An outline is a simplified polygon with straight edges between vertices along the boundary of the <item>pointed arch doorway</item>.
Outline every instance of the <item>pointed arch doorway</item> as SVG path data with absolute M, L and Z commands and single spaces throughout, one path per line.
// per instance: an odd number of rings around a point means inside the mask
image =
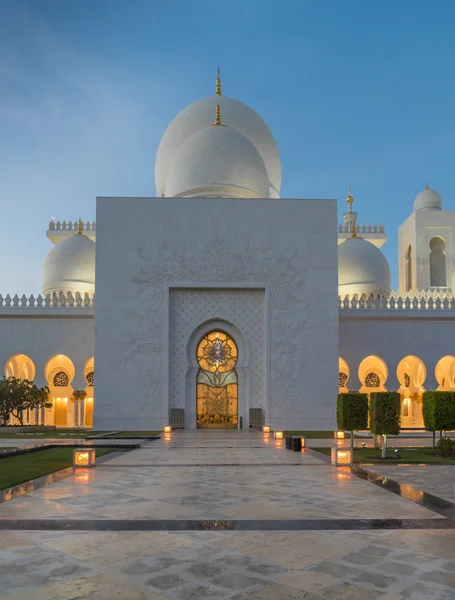
M 197 347 L 196 354 L 198 369 L 196 384 L 196 420 L 197 428 L 212 429 L 238 429 L 238 378 L 236 368 L 238 357 L 238 349 L 234 339 L 222 330 L 215 330 L 203 336 Z

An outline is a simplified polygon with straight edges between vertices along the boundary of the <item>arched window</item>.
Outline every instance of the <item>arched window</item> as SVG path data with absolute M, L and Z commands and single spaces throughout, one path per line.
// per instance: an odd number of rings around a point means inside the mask
M 430 242 L 430 287 L 446 287 L 446 285 L 445 244 L 444 240 L 439 237 L 434 237 Z
M 406 291 L 410 291 L 412 288 L 412 249 L 410 244 L 406 252 L 405 263 L 405 283 Z
M 339 387 L 345 387 L 347 383 L 348 379 L 348 375 L 342 372 L 339 372 Z
M 371 373 L 368 373 L 365 379 L 365 383 L 366 387 L 368 387 L 375 388 L 380 386 L 380 380 L 379 376 L 375 373 L 373 372 L 369 372 Z
M 199 371 L 197 377 L 197 427 L 208 428 L 237 428 L 238 418 L 238 380 L 235 368 L 238 358 L 238 351 L 234 340 L 222 331 L 213 331 L 202 338 L 198 346 L 196 355 L 199 366 Z
M 93 387 L 94 385 L 94 371 L 87 372 L 86 379 L 88 387 Z
M 58 371 L 53 378 L 53 385 L 56 387 L 65 387 L 69 385 L 69 379 L 68 375 L 64 372 L 62 371 Z

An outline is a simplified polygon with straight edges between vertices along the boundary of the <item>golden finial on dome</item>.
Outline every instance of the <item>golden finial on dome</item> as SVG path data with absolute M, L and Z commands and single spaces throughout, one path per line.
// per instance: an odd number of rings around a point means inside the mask
M 221 82 L 220 73 L 220 67 L 218 66 L 217 70 L 218 74 L 216 82 L 216 96 L 221 96 L 222 94 Z
M 82 235 L 83 227 L 83 223 L 81 219 L 79 218 L 78 222 L 78 226 L 77 235 Z
M 352 238 L 356 238 L 357 237 L 356 224 L 357 223 L 353 222 L 351 232 L 352 230 Z
M 354 200 L 352 193 L 351 186 L 348 186 L 348 198 L 347 196 L 346 201 L 348 204 L 348 211 L 351 212 L 352 212 L 352 204 Z
M 210 125 L 212 126 L 218 126 L 227 127 L 221 121 L 221 110 L 220 105 L 218 102 L 216 109 L 216 115 L 215 122 Z
M 427 181 L 426 185 L 426 189 L 429 189 L 429 186 Z

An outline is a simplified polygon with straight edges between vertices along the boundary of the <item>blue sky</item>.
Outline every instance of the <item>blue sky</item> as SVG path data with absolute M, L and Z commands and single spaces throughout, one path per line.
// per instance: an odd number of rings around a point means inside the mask
M 397 284 L 397 227 L 411 213 L 414 196 L 428 183 L 442 194 L 445 209 L 455 209 L 455 67 L 455 1 L 381 0 L 128 0 L 0 0 L 0 178 L 2 279 L 0 293 L 39 293 L 42 263 L 51 246 L 44 234 L 51 216 L 61 220 L 94 219 L 96 195 L 145 196 L 154 195 L 154 157 L 164 129 L 177 112 L 196 99 L 213 93 L 217 65 L 221 64 L 224 93 L 250 104 L 267 122 L 279 145 L 283 166 L 282 197 L 339 198 L 339 216 L 344 212 L 347 186 L 351 184 L 360 223 L 384 224 L 390 240 L 382 247 L 392 267 L 394 288 Z

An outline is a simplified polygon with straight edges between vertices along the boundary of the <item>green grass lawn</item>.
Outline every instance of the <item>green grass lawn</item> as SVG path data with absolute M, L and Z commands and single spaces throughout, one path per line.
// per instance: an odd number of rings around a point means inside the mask
M 0 432 L 0 439 L 50 439 L 71 438 L 75 439 L 84 438 L 87 436 L 105 433 L 110 433 L 107 431 L 93 431 L 89 429 L 84 430 L 76 429 L 59 429 L 42 431 L 42 432 L 32 430 L 28 433 L 24 433 L 22 434 L 14 431 L 14 428 L 11 428 L 11 432 Z
M 303 436 L 309 439 L 334 439 L 334 431 L 286 431 L 282 434 L 286 437 L 291 436 Z M 350 434 L 345 434 L 348 439 Z
M 131 437 L 131 436 L 135 437 L 139 437 L 143 436 L 146 437 L 150 437 L 158 435 L 163 432 L 159 431 L 122 431 L 113 435 L 114 438 Z
M 387 453 L 387 460 L 381 459 L 381 449 L 363 448 L 354 450 L 354 463 L 376 463 L 385 465 L 409 463 L 414 464 L 430 463 L 449 464 L 455 464 L 455 459 L 446 459 L 432 454 L 431 448 L 399 448 L 401 459 L 394 461 L 394 447 L 389 447 Z M 331 456 L 331 448 L 312 448 L 312 450 Z
M 72 466 L 73 454 L 73 448 L 63 447 L 61 448 L 52 448 L 11 457 L 0 458 L 0 489 L 5 489 L 54 472 L 64 468 Z M 96 448 L 96 457 L 113 452 L 117 448 Z

